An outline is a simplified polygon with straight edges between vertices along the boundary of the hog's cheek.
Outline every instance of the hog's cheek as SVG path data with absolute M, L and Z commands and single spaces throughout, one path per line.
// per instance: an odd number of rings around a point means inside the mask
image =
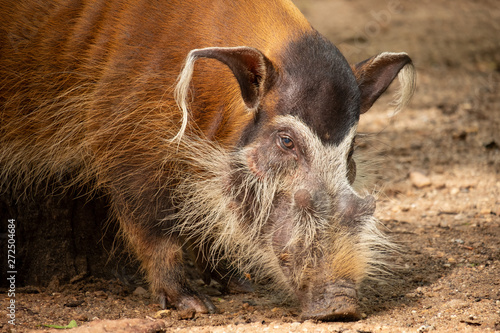
M 273 217 L 272 235 L 271 236 L 272 248 L 278 260 L 283 273 L 286 277 L 290 278 L 292 273 L 291 270 L 293 253 L 293 249 L 291 244 L 292 230 L 293 229 L 291 219 L 287 217 L 290 212 L 288 208 L 290 205 L 282 202 L 278 202 Z
M 260 157 L 257 149 L 253 149 L 248 153 L 246 158 L 247 160 L 247 165 L 250 171 L 258 178 L 264 178 L 265 176 L 265 171 L 262 165 L 261 164 L 261 157 Z
M 248 167 L 249 169 L 257 178 L 262 179 L 273 174 L 273 162 L 276 158 L 275 159 L 274 153 L 270 147 L 266 146 L 262 146 L 250 150 L 247 154 L 246 158 Z

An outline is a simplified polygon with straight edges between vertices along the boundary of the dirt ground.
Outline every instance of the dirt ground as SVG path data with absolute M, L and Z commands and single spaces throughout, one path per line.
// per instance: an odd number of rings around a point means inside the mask
M 76 278 L 69 285 L 47 288 L 25 287 L 17 289 L 16 327 L 6 323 L 7 293 L 0 294 L 0 331 L 23 332 L 33 329 L 51 331 L 46 325 L 66 325 L 74 319 L 80 327 L 75 332 L 109 331 L 146 332 L 475 332 L 500 331 L 500 6 L 496 0 L 456 1 L 448 0 L 422 1 L 390 0 L 296 0 L 297 4 L 316 28 L 334 42 L 352 63 L 384 51 L 407 51 L 413 59 L 418 71 L 418 88 L 410 107 L 392 118 L 388 105 L 393 86 L 360 121 L 360 132 L 369 134 L 361 137 L 358 154 L 368 153 L 375 161 L 371 167 L 375 178 L 373 190 L 378 193 L 377 216 L 386 227 L 386 231 L 403 249 L 393 259 L 399 268 L 388 283 L 368 283 L 362 288 L 363 319 L 357 322 L 339 323 L 299 322 L 299 309 L 272 296 L 263 287 L 250 294 L 221 295 L 214 286 L 205 289 L 221 312 L 214 315 L 195 315 L 172 310 L 163 311 L 144 289 L 90 277 Z

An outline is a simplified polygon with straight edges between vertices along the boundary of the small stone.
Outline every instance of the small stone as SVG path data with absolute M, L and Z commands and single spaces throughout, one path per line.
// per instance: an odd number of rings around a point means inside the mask
M 256 306 L 257 304 L 254 300 L 250 299 L 246 300 L 243 300 L 242 302 L 252 306 Z M 232 301 L 231 299 L 230 304 Z
M 446 183 L 444 182 L 438 182 L 440 183 L 436 183 L 435 186 L 436 189 L 441 190 L 446 188 Z
M 434 326 L 428 325 L 423 325 L 417 329 L 417 332 L 420 333 L 427 332 L 431 330 L 434 330 L 435 329 Z
M 154 316 L 152 316 L 156 319 L 160 319 L 165 318 L 171 315 L 171 310 L 161 310 L 157 312 L 156 312 Z
M 179 320 L 189 320 L 194 318 L 196 313 L 197 312 L 193 309 L 186 309 L 188 310 L 184 310 L 178 311 L 177 315 Z
M 481 208 L 480 214 L 483 215 L 488 215 L 492 214 L 492 210 L 488 208 L 483 208 L 482 210 Z
M 66 307 L 77 307 L 83 304 L 84 302 L 84 300 L 72 300 L 67 302 L 63 305 Z
M 465 308 L 469 306 L 469 303 L 465 301 L 458 299 L 453 299 L 449 301 L 442 306 L 443 309 L 456 309 Z
M 432 183 L 430 179 L 430 178 L 419 172 L 415 171 L 410 173 L 410 180 L 413 185 L 418 188 L 423 188 L 431 185 Z
M 83 322 L 88 321 L 89 321 L 89 319 L 87 315 L 83 314 L 79 314 L 74 317 L 75 320 Z
M 242 305 L 242 307 L 245 311 L 250 312 L 254 310 L 254 307 L 252 306 L 248 303 L 244 302 Z
M 98 290 L 94 292 L 95 297 L 97 297 L 107 299 L 108 297 L 109 296 L 105 292 L 101 290 Z
M 472 109 L 472 104 L 468 102 L 467 102 L 460 104 L 461 108 L 466 111 L 471 111 Z
M 467 139 L 467 137 L 468 133 L 464 130 L 460 130 L 453 133 L 452 136 L 453 139 L 463 141 Z
M 147 290 L 141 287 L 138 287 L 133 291 L 133 295 L 140 296 L 144 296 L 148 294 Z

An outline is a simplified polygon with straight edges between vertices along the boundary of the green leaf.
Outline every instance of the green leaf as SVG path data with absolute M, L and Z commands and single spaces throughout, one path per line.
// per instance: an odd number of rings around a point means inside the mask
M 64 326 L 58 325 L 44 325 L 42 326 L 58 329 L 69 329 L 78 327 L 78 325 L 76 321 L 75 320 L 71 320 L 68 325 Z

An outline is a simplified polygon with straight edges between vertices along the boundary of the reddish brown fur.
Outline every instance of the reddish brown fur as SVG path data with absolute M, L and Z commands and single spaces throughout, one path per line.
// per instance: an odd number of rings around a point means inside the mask
M 110 198 L 112 211 L 120 222 L 121 230 L 141 261 L 153 292 L 181 308 L 193 308 L 199 312 L 212 311 L 211 304 L 189 289 L 184 281 L 181 247 L 185 241 L 173 232 L 167 236 L 165 230 L 171 227 L 166 217 L 175 210 L 176 200 L 171 194 L 182 180 L 182 175 L 200 173 L 188 160 L 197 154 L 187 154 L 190 141 L 173 142 L 183 119 L 172 93 L 186 57 L 191 50 L 209 47 L 229 47 L 244 46 L 256 48 L 269 59 L 278 75 L 286 65 L 285 46 L 308 34 L 317 34 L 289 0 L 152 1 L 64 0 L 12 0 L 10 4 L 0 4 L 0 166 L 0 183 L 14 182 L 32 185 L 44 179 L 62 179 L 65 174 L 72 175 L 72 181 L 63 185 L 89 184 L 106 192 Z M 186 137 L 208 139 L 229 150 L 234 148 L 243 131 L 256 115 L 246 107 L 234 74 L 227 66 L 214 59 L 198 59 L 192 82 L 194 95 Z M 263 103 L 268 119 L 274 118 L 279 112 L 274 106 L 281 102 L 276 89 L 270 92 Z M 350 133 L 360 114 L 355 107 L 347 108 L 352 113 L 343 130 Z M 338 257 L 349 258 L 350 245 L 336 252 Z M 377 98 L 368 94 L 369 105 Z M 347 267 L 346 272 L 356 271 L 357 267 Z M 350 82 L 357 89 L 356 81 L 353 76 Z M 339 150 L 338 156 L 347 155 Z
M 13 5 L 14 9 L 4 9 L 2 29 L 9 34 L 2 51 L 7 57 L 2 58 L 3 74 L 9 75 L 2 81 L 7 84 L 18 81 L 23 72 L 37 80 L 41 79 L 37 74 L 44 76 L 44 82 L 33 82 L 33 78 L 25 78 L 25 91 L 2 90 L 2 96 L 9 100 L 17 100 L 13 95 L 19 96 L 18 104 L 29 110 L 26 102 L 31 99 L 35 109 L 41 102 L 56 98 L 57 94 L 71 87 L 77 87 L 91 80 L 98 83 L 88 88 L 94 95 L 88 107 L 82 108 L 78 121 L 85 120 L 85 110 L 106 110 L 126 106 L 132 109 L 131 103 L 142 106 L 156 100 L 158 96 L 165 96 L 158 104 L 152 106 L 161 123 L 156 122 L 159 128 L 165 128 L 165 110 L 169 113 L 167 126 L 171 128 L 171 117 L 178 117 L 178 112 L 168 91 L 173 85 L 186 55 L 191 49 L 212 46 L 253 46 L 263 51 L 278 64 L 279 46 L 312 28 L 290 3 L 278 1 L 272 2 L 239 1 L 226 3 L 169 1 L 159 5 L 155 2 L 143 1 L 114 2 L 104 1 L 85 3 L 74 1 L 64 5 L 63 1 L 52 4 L 33 1 L 33 3 Z M 197 105 L 219 105 L 229 111 L 220 119 L 219 109 L 213 109 L 210 113 L 193 115 L 198 125 L 210 135 L 216 132 L 216 137 L 230 142 L 248 119 L 241 104 L 239 89 L 227 67 L 213 60 L 201 60 L 194 81 L 199 90 L 207 93 L 203 96 L 197 96 Z M 86 118 L 92 130 L 100 128 L 103 122 L 114 121 L 115 117 L 100 111 L 98 120 Z M 133 117 L 142 119 L 140 112 L 151 115 L 151 108 L 142 107 L 134 110 Z M 230 28 L 226 27 L 226 22 L 213 22 L 227 16 L 232 17 L 237 24 Z M 46 122 L 36 126 L 44 132 L 53 123 L 53 119 L 45 117 Z M 83 87 L 74 92 L 75 104 L 81 103 L 83 92 Z M 39 19 L 29 22 L 27 17 L 33 16 L 32 11 L 41 12 Z M 6 123 L 13 123 L 8 112 L 4 117 Z M 189 12 L 187 19 L 183 14 L 172 15 L 176 11 Z M 33 121 L 24 121 L 21 125 L 33 126 Z M 259 36 L 272 36 L 272 40 L 263 40 Z M 13 76 L 9 68 L 21 72 Z M 217 124 L 231 125 L 219 127 L 217 132 Z M 127 102 L 123 101 L 124 96 L 129 96 Z M 175 40 L 175 48 L 170 47 Z M 42 118 L 36 114 L 38 122 Z M 12 113 L 16 108 L 9 108 Z

